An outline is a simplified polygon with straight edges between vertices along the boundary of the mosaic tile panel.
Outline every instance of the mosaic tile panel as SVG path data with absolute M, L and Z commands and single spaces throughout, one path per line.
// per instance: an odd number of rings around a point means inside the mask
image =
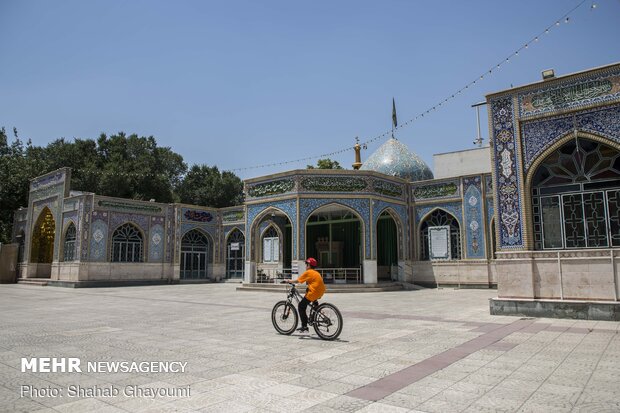
M 538 157 L 542 153 L 560 138 L 575 130 L 587 132 L 608 138 L 616 142 L 620 142 L 620 123 L 616 120 L 620 118 L 620 105 L 610 107 L 601 109 L 586 111 L 576 114 L 574 114 L 535 121 L 525 122 L 522 125 L 522 131 L 521 140 L 523 144 L 525 169 L 527 171 Z
M 382 195 L 397 198 L 403 198 L 405 191 L 403 186 L 392 182 L 381 180 L 375 179 L 373 182 L 373 188 L 375 192 Z
M 539 115 L 565 109 L 579 108 L 584 106 L 613 101 L 620 98 L 620 74 L 616 68 L 614 71 L 603 73 L 596 77 L 591 77 L 561 83 L 554 87 L 546 87 L 520 94 L 518 98 L 520 116 L 530 116 Z
M 237 210 L 233 211 L 227 211 L 222 213 L 222 222 L 226 223 L 231 222 L 235 222 L 244 221 L 245 215 L 244 210 Z
M 95 212 L 93 212 L 93 220 L 91 226 L 90 253 L 90 261 L 95 262 L 100 262 L 107 261 L 107 247 L 108 231 L 107 216 L 104 216 L 105 212 L 99 216 L 95 216 Z
M 148 257 L 149 262 L 162 262 L 164 254 L 164 248 L 165 242 L 164 235 L 163 218 L 160 217 L 161 221 L 152 224 L 150 228 L 149 237 L 148 235 L 149 243 Z
M 350 207 L 358 213 L 363 218 L 363 226 L 362 230 L 365 238 L 365 258 L 370 259 L 371 250 L 370 233 L 370 203 L 369 199 L 351 199 L 331 198 L 329 199 L 300 199 L 300 257 L 305 257 L 305 224 L 308 218 L 314 211 L 322 206 L 330 204 L 339 204 Z
M 141 230 L 143 234 L 148 234 L 149 222 L 149 216 L 137 214 L 129 214 L 113 212 L 109 212 L 110 218 L 110 227 L 112 231 L 113 231 L 121 225 L 125 223 L 130 222 L 137 225 Z
M 456 179 L 455 181 L 445 182 L 435 184 L 418 186 L 413 187 L 412 192 L 414 199 L 417 200 L 436 199 L 460 197 L 460 184 Z
M 515 122 L 513 114 L 513 105 L 511 97 L 503 97 L 491 101 L 490 106 L 492 130 L 493 134 L 493 147 L 495 163 L 494 168 L 496 186 L 495 193 L 498 203 L 500 220 L 499 224 L 501 236 L 500 241 L 502 248 L 506 249 L 523 248 L 523 234 L 520 198 L 519 166 L 517 164 L 517 142 L 515 138 Z
M 306 191 L 327 192 L 361 192 L 366 190 L 368 186 L 368 182 L 366 179 L 362 178 L 346 176 L 311 176 L 301 179 L 301 188 Z
M 224 242 L 227 240 L 230 233 L 236 229 L 240 230 L 243 234 L 245 237 L 245 225 L 242 224 L 240 225 L 225 226 L 224 229 Z
M 403 259 L 407 258 L 405 255 L 406 248 L 405 247 L 408 243 L 408 231 L 406 230 L 409 226 L 407 210 L 407 207 L 403 205 L 391 203 L 379 200 L 375 200 L 373 206 L 373 220 L 375 239 L 373 239 L 372 248 L 372 256 L 375 257 L 377 256 L 376 252 L 377 248 L 376 230 L 379 217 L 385 210 L 389 208 L 396 212 L 400 221 L 400 225 L 397 221 L 397 225 L 400 243 L 399 244 L 399 259 Z
M 444 210 L 448 212 L 454 216 L 458 220 L 460 228 L 462 228 L 463 221 L 462 206 L 461 202 L 451 202 L 449 203 L 441 203 L 416 207 L 416 223 L 419 224 L 426 215 L 435 209 L 439 208 Z
M 78 227 L 78 211 L 72 211 L 74 212 L 65 213 L 63 214 L 62 231 L 64 232 L 69 224 L 69 222 L 73 222 L 73 223 L 76 227 L 76 229 L 80 229 Z
M 287 216 L 292 226 L 293 248 L 292 260 L 296 260 L 298 256 L 297 253 L 297 236 L 296 232 L 297 224 L 297 203 L 295 199 L 290 200 L 286 200 L 273 202 L 269 202 L 258 204 L 248 205 L 247 210 L 247 223 L 246 227 L 252 232 L 254 221 L 259 214 L 272 207 L 283 211 Z M 246 237 L 246 251 L 251 252 L 251 241 L 252 235 Z
M 467 258 L 485 258 L 485 225 L 483 217 L 484 200 L 482 198 L 482 194 L 481 190 L 482 182 L 481 177 L 463 178 L 464 190 L 465 223 L 466 247 Z
M 485 177 L 485 181 L 486 185 L 485 190 L 486 196 L 493 196 L 493 189 L 492 176 L 490 175 L 486 176 Z
M 211 225 L 207 225 L 199 223 L 187 222 L 181 223 L 181 238 L 190 231 L 194 229 L 198 229 L 209 235 L 211 238 L 211 243 L 218 238 L 217 227 Z
M 278 180 L 250 185 L 246 188 L 247 190 L 247 195 L 254 198 L 270 196 L 286 193 L 291 191 L 294 189 L 295 183 L 293 179 L 288 178 L 286 179 L 280 179 Z
M 82 204 L 83 206 L 80 211 L 82 219 L 81 220 L 81 226 L 80 230 L 81 238 L 80 242 L 81 244 L 81 261 L 87 261 L 89 256 L 89 232 L 91 225 L 91 210 L 93 203 L 92 196 L 87 196 Z
M 490 223 L 494 216 L 494 204 L 493 199 L 487 199 L 486 203 L 487 207 L 487 219 L 490 227 Z
M 173 245 L 174 233 L 176 227 L 174 217 L 174 207 L 168 206 L 166 213 L 166 229 L 165 233 L 166 239 L 165 262 L 172 262 L 174 243 Z
M 158 214 L 163 212 L 163 207 L 155 203 L 151 203 L 147 204 L 135 202 L 128 201 L 110 200 L 102 199 L 97 202 L 97 205 L 101 208 L 128 212 L 135 213 L 141 213 Z
M 54 185 L 62 184 L 64 194 L 64 184 L 66 176 L 66 171 L 62 170 L 59 170 L 46 175 L 42 176 L 31 181 L 30 187 L 30 191 L 38 190 Z

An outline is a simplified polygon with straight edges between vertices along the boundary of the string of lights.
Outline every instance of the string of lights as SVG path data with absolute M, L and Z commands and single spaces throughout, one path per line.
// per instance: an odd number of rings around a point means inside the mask
M 527 41 L 519 48 L 500 61 L 483 72 L 473 80 L 445 98 L 441 100 L 424 111 L 391 129 L 381 134 L 366 140 L 360 143 L 363 147 L 373 142 L 384 139 L 392 135 L 393 131 L 401 129 L 417 121 L 427 115 L 441 108 L 467 90 L 480 82 L 508 63 L 520 53 L 541 40 L 544 36 L 549 34 L 555 28 L 560 27 L 563 21 L 567 25 L 570 21 L 570 15 L 585 4 L 589 0 L 583 0 L 561 16 L 539 33 Z M 354 149 L 351 147 L 346 147 L 332 152 L 285 161 L 262 164 L 253 166 L 230 169 L 230 171 L 241 171 L 271 167 L 309 161 L 315 159 L 328 158 Z M 597 9 L 597 4 L 593 1 L 589 9 L 593 10 Z

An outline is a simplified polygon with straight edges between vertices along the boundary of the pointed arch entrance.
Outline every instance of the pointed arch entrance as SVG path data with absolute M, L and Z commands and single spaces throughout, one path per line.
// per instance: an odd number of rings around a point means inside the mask
M 377 244 L 377 275 L 378 281 L 390 281 L 397 278 L 398 274 L 399 247 L 398 226 L 393 216 L 385 209 L 380 215 L 377 221 L 376 236 Z
M 49 278 L 51 274 L 51 264 L 53 260 L 56 225 L 53 215 L 48 207 L 44 207 L 39 216 L 34 226 L 32 234 L 32 239 L 30 253 L 30 263 L 37 263 L 36 270 L 36 277 L 43 278 Z
M 361 270 L 362 258 L 362 234 L 363 228 L 362 219 L 349 207 L 334 203 L 318 208 L 307 218 L 305 230 L 305 244 L 306 257 L 315 257 L 318 261 L 325 282 L 362 282 Z
M 285 212 L 275 207 L 271 207 L 262 211 L 257 217 L 252 225 L 250 246 L 251 250 L 247 252 L 251 257 L 251 261 L 256 262 L 256 272 L 254 276 L 255 281 L 261 283 L 265 282 L 272 283 L 278 282 L 278 280 L 291 278 L 293 250 L 293 228 L 291 220 Z
M 212 259 L 211 248 L 212 250 L 212 244 L 208 236 L 197 228 L 189 231 L 183 236 L 181 244 L 181 258 L 180 279 L 187 280 L 208 279 L 208 265 Z
M 228 236 L 226 243 L 226 249 L 227 253 L 226 260 L 226 278 L 232 279 L 237 278 L 242 279 L 244 274 L 245 260 L 245 236 L 239 229 L 235 228 Z

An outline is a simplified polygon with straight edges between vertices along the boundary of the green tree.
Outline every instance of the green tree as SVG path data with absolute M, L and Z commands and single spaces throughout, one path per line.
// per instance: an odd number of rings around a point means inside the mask
M 29 180 L 33 177 L 42 174 L 45 168 L 40 152 L 28 141 L 25 147 L 18 136 L 17 129 L 13 129 L 14 138 L 13 142 L 9 144 L 5 128 L 0 128 L 0 242 L 10 242 L 14 211 L 22 206 L 27 207 L 29 186 Z
M 243 184 L 240 178 L 233 173 L 228 171 L 220 172 L 216 166 L 211 167 L 207 165 L 193 165 L 187 174 L 177 188 L 177 193 L 182 203 L 193 204 L 218 208 L 237 205 L 243 203 Z
M 340 165 L 338 161 L 333 160 L 329 158 L 324 158 L 326 159 L 319 159 L 316 166 L 311 165 L 307 165 L 307 169 L 345 169 L 340 166 Z
M 175 153 L 169 148 L 158 147 L 154 137 L 139 137 L 134 134 L 127 136 L 121 132 L 108 138 L 104 133 L 100 136 L 97 142 L 99 178 L 96 192 L 105 195 L 147 200 L 154 199 L 159 202 L 172 202 L 176 200 L 174 189 L 180 182 L 187 168 L 181 155 Z

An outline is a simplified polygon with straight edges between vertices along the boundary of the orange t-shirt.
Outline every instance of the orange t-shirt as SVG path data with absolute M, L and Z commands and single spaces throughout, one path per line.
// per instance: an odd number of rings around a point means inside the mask
M 307 269 L 297 280 L 297 282 L 302 283 L 306 282 L 307 284 L 306 298 L 310 301 L 316 301 L 322 297 L 326 289 L 321 276 L 320 273 L 313 269 Z

